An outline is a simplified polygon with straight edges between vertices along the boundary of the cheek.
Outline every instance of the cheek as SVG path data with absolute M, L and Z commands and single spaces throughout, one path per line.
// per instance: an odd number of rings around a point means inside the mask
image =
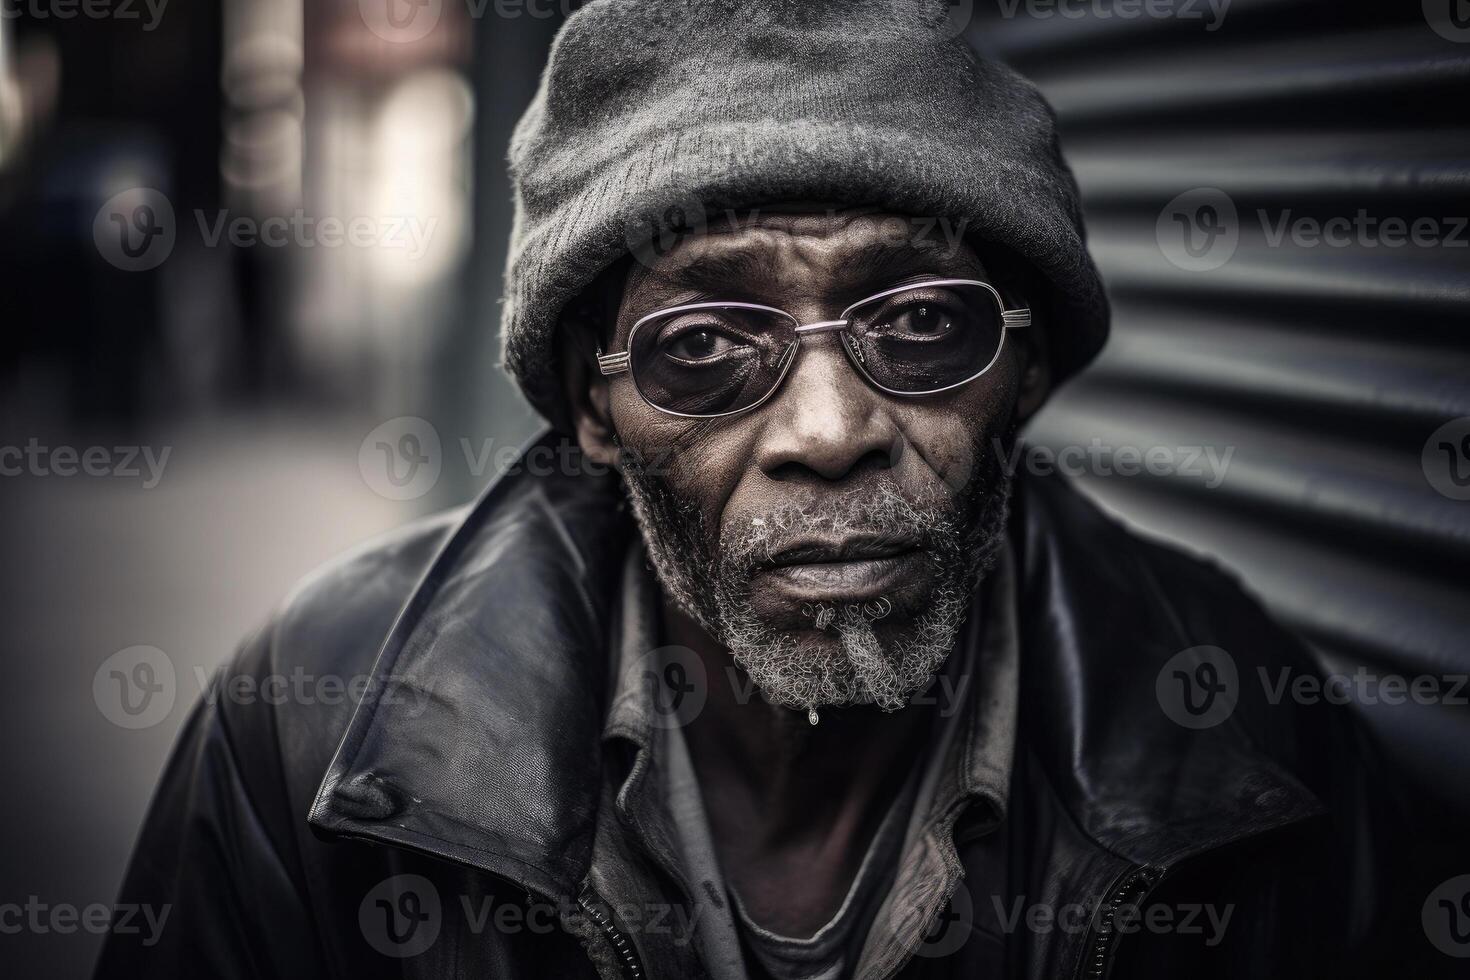
M 980 467 L 984 454 L 1003 452 L 997 443 L 1009 430 L 1015 413 L 1019 388 L 1017 365 L 1013 359 L 1003 359 L 988 373 L 975 381 L 944 396 L 914 400 L 903 407 L 900 425 L 908 442 L 932 478 L 936 476 L 951 493 L 958 493 L 964 490 Z
M 682 498 L 696 502 L 709 527 L 719 527 L 727 502 L 742 478 L 748 460 L 753 459 L 749 444 L 751 437 L 739 426 L 728 422 L 719 424 L 701 423 L 669 416 L 652 409 L 628 385 L 613 393 L 610 399 L 611 416 L 624 453 L 643 462 L 647 470 Z
M 630 384 L 622 384 L 610 391 L 610 411 L 624 451 L 640 460 L 682 498 L 696 502 L 708 526 L 723 533 L 779 504 L 780 489 L 772 487 L 753 463 L 761 430 L 759 414 L 712 423 L 693 422 L 659 413 L 640 398 Z M 1019 387 L 1018 361 L 1008 351 L 987 375 L 947 395 L 917 399 L 894 399 L 889 409 L 911 450 L 895 476 L 920 496 L 940 484 L 954 495 L 964 490 L 978 470 L 984 452 L 999 452 L 993 441 L 1006 433 L 1014 415 Z

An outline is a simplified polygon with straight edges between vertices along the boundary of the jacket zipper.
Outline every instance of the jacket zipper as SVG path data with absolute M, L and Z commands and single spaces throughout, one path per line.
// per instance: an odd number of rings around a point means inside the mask
M 1135 866 L 1121 876 L 1110 891 L 1111 898 L 1101 911 L 1091 932 L 1081 971 L 1082 980 L 1104 980 L 1109 975 L 1112 964 L 1111 956 L 1116 947 L 1117 933 L 1114 924 L 1118 910 L 1127 902 L 1136 903 L 1154 887 L 1163 875 L 1163 869 L 1145 866 Z
M 594 894 L 585 885 L 577 900 L 578 905 L 597 924 L 612 946 L 617 958 L 621 975 L 628 980 L 643 980 L 644 973 L 635 948 L 631 940 L 617 929 L 611 918 L 594 900 Z

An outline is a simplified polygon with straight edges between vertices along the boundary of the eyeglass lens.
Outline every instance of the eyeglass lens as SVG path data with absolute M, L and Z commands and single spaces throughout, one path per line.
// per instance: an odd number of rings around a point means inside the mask
M 662 409 L 684 415 L 713 416 L 748 409 L 769 395 L 781 381 L 798 342 L 795 319 L 774 311 L 714 304 L 680 311 L 646 321 L 635 331 L 630 349 L 630 365 L 641 396 Z M 966 382 L 987 368 L 998 353 L 1004 331 L 1001 306 L 995 294 L 982 285 L 920 285 L 863 304 L 848 313 L 849 327 L 841 334 L 851 355 L 878 386 L 906 394 L 924 394 Z

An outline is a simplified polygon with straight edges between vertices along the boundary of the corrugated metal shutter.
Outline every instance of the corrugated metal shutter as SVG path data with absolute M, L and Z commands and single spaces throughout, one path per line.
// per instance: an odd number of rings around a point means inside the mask
M 1470 5 L 1451 0 L 1367 4 L 1234 0 L 1217 23 L 1206 2 L 1164 2 L 1172 17 L 1127 16 L 1145 2 L 981 0 L 969 33 L 977 49 L 1010 63 L 1038 83 L 1057 108 L 1065 149 L 1082 187 L 1093 249 L 1115 302 L 1114 337 L 1096 366 L 1045 409 L 1028 434 L 1037 445 L 1091 449 L 1207 446 L 1233 453 L 1222 480 L 1179 472 L 1188 453 L 1134 476 L 1087 474 L 1079 485 L 1132 523 L 1220 559 L 1309 641 L 1329 670 L 1440 676 L 1470 672 L 1470 503 L 1435 491 L 1427 474 L 1454 464 L 1470 471 L 1456 432 L 1425 447 L 1440 426 L 1470 412 L 1470 152 Z M 1430 790 L 1470 803 L 1470 708 L 1379 704 L 1364 713 L 1414 779 Z M 1385 245 L 1400 234 L 1388 218 L 1430 219 L 1439 245 Z M 1357 219 L 1361 225 L 1314 246 L 1302 219 Z M 1197 254 L 1181 252 L 1186 226 Z

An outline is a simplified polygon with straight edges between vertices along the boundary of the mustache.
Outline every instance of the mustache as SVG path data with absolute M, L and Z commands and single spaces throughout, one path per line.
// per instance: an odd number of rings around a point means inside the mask
M 717 552 L 722 570 L 747 575 L 777 566 L 807 562 L 828 562 L 884 557 L 904 552 L 929 549 L 943 536 L 952 532 L 963 521 L 958 502 L 950 499 L 912 499 L 890 484 L 860 493 L 849 493 L 837 499 L 808 502 L 788 502 L 755 516 L 743 519 L 732 529 L 724 529 Z

